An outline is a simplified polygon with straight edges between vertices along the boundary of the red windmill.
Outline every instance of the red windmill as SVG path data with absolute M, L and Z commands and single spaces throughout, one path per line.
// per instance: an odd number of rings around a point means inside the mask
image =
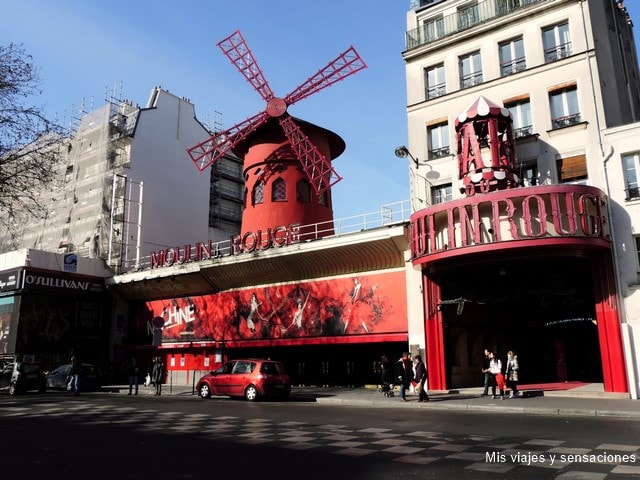
M 318 197 L 341 179 L 331 165 L 331 158 L 336 150 L 340 154 L 344 148 L 342 140 L 333 133 L 290 116 L 287 110 L 289 106 L 367 67 L 354 48 L 350 47 L 283 98 L 275 96 L 239 30 L 216 44 L 266 102 L 265 110 L 223 131 L 218 132 L 187 151 L 200 172 L 232 150 L 244 159 L 245 178 L 248 191 L 266 178 L 282 172 L 282 165 L 274 166 L 274 162 L 294 161 Z M 243 219 L 243 232 L 256 225 L 247 226 L 246 207 Z M 269 221 L 265 217 L 274 216 L 260 211 L 261 222 Z M 273 218 L 278 222 L 284 222 L 283 218 Z M 287 218 L 299 222 L 289 214 Z M 334 147 L 342 142 L 342 148 Z M 265 229 L 265 224 L 257 227 Z M 291 184 L 292 177 L 286 181 Z M 270 145 L 265 151 L 264 145 Z

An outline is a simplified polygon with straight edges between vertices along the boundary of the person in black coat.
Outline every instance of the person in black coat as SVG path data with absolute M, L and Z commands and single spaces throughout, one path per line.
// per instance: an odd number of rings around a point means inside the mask
M 422 359 L 420 355 L 416 355 L 415 360 L 415 372 L 416 390 L 419 396 L 418 402 L 422 402 L 429 401 L 427 391 L 428 387 L 427 382 L 427 371 L 426 366 Z
M 398 380 L 400 387 L 400 395 L 401 401 L 407 402 L 406 396 L 406 392 L 409 387 L 414 376 L 413 371 L 413 367 L 409 352 L 404 352 L 401 357 L 396 364 L 396 377 Z

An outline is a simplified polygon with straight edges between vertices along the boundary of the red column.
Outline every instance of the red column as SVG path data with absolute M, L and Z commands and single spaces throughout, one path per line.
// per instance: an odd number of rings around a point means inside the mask
M 443 328 L 442 315 L 437 306 L 440 296 L 440 287 L 423 275 L 423 287 L 426 317 L 425 325 L 426 347 L 426 361 L 428 372 L 428 380 L 429 388 L 433 390 L 446 390 L 447 386 L 445 365 L 444 346 L 444 333 Z
M 616 392 L 627 393 L 629 392 L 620 323 L 621 321 L 618 308 L 614 272 L 610 253 L 606 252 L 593 259 L 593 281 L 595 297 L 595 306 L 599 337 L 600 350 L 602 362 L 604 386 L 605 392 Z

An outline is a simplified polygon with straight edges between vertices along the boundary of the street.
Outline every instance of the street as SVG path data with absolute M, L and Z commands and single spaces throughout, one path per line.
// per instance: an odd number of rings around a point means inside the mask
M 400 478 L 433 479 L 467 478 L 472 479 L 537 479 L 570 478 L 582 480 L 640 478 L 640 422 L 629 419 L 476 413 L 322 405 L 310 401 L 266 402 L 252 403 L 224 398 L 202 399 L 190 395 L 153 397 L 116 394 L 85 394 L 75 398 L 63 392 L 17 396 L 0 395 L 0 458 L 3 478 L 31 480 L 35 478 L 66 479 L 202 479 L 221 478 L 396 479 Z

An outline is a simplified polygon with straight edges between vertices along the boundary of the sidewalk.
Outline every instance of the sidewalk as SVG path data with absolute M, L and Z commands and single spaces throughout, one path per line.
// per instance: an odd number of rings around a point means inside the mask
M 418 403 L 417 396 L 411 393 L 407 395 L 408 402 L 401 402 L 397 391 L 394 397 L 386 397 L 378 391 L 377 386 L 369 386 L 356 388 L 338 387 L 313 387 L 293 386 L 289 402 L 309 402 L 359 407 L 390 408 L 405 408 L 469 412 L 495 411 L 519 414 L 550 415 L 582 417 L 588 416 L 609 417 L 620 417 L 640 421 L 640 400 L 630 400 L 627 394 L 606 394 L 596 383 L 589 386 L 563 391 L 546 391 L 542 390 L 528 391 L 520 398 L 500 400 L 485 396 L 481 396 L 482 388 L 463 389 L 449 392 L 429 392 L 430 402 Z M 196 396 L 192 386 L 163 385 L 162 395 Z M 127 394 L 129 387 L 121 384 L 102 388 L 104 392 Z M 139 396 L 154 396 L 154 388 L 140 385 Z

